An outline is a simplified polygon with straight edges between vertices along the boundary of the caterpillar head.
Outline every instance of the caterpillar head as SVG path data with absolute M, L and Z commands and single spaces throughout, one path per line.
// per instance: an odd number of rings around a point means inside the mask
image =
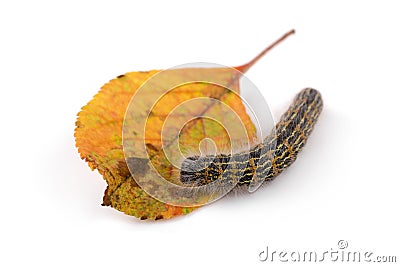
M 186 158 L 181 165 L 180 178 L 181 182 L 186 185 L 197 186 L 205 185 L 218 179 L 222 176 L 222 174 L 226 167 L 224 164 L 228 161 L 228 157 L 225 155 L 219 155 L 217 156 L 204 156 L 206 157 L 193 156 Z

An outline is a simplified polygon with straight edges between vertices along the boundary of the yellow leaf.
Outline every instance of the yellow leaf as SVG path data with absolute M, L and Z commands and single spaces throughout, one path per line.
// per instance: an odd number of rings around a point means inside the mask
M 146 81 L 160 73 L 159 69 L 145 72 L 131 72 L 119 76 L 103 86 L 99 92 L 78 114 L 75 132 L 76 145 L 82 159 L 86 160 L 92 170 L 97 169 L 106 181 L 108 185 L 103 198 L 103 205 L 112 207 L 127 214 L 143 219 L 165 219 L 180 215 L 189 213 L 197 207 L 167 204 L 157 200 L 145 192 L 137 183 L 130 171 L 125 159 L 139 155 L 148 155 L 154 167 L 162 174 L 164 178 L 175 184 L 179 184 L 174 167 L 170 162 L 178 154 L 174 152 L 169 154 L 164 153 L 170 145 L 177 144 L 185 156 L 189 156 L 204 138 L 211 138 L 215 143 L 217 150 L 231 148 L 233 142 L 241 142 L 230 138 L 224 126 L 236 120 L 232 114 L 236 114 L 241 123 L 241 127 L 235 123 L 231 126 L 236 133 L 242 127 L 249 141 L 256 138 L 256 129 L 248 116 L 239 96 L 239 81 L 238 70 L 245 71 L 269 49 L 268 47 L 254 60 L 235 69 L 223 68 L 195 69 L 196 73 L 200 73 L 209 80 L 218 80 L 222 84 L 228 85 L 229 89 L 217 84 L 202 82 L 181 85 L 169 91 L 155 102 L 151 94 L 159 95 L 159 87 L 177 84 L 173 79 L 161 79 L 162 84 L 152 84 L 151 89 L 146 91 L 139 102 L 135 102 L 136 105 L 129 105 L 132 98 Z M 199 103 L 194 102 L 189 107 L 182 104 L 195 98 L 203 98 L 216 100 L 211 102 Z M 212 120 L 201 118 L 196 119 L 197 115 L 216 118 L 221 122 L 222 126 Z M 146 115 L 143 111 L 146 105 L 153 105 L 150 113 Z M 193 73 L 193 69 L 184 69 L 179 71 L 189 75 Z M 122 135 L 124 124 L 129 127 L 129 131 L 124 131 L 124 140 Z M 185 121 L 187 113 L 194 119 L 189 122 Z M 142 121 L 146 121 L 144 131 L 140 131 Z M 231 114 L 226 112 L 225 106 L 235 111 Z M 166 134 L 166 140 L 163 139 L 163 130 Z M 172 120 L 169 116 L 172 112 L 174 116 Z

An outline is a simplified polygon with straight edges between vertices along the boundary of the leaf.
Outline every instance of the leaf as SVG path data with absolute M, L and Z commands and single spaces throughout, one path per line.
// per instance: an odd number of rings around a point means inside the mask
M 201 140 L 207 137 L 213 140 L 218 150 L 222 148 L 229 148 L 232 144 L 227 132 L 220 126 L 211 120 L 201 119 L 195 119 L 186 124 L 179 134 L 179 139 L 162 140 L 161 131 L 170 113 L 180 104 L 197 96 L 220 101 L 233 109 L 237 114 L 251 140 L 255 138 L 256 131 L 238 95 L 218 85 L 200 82 L 181 86 L 167 93 L 157 102 L 148 116 L 140 112 L 126 112 L 132 98 L 141 86 L 152 77 L 160 73 L 160 69 L 143 72 L 131 72 L 119 76 L 103 86 L 99 92 L 78 114 L 75 132 L 76 145 L 81 158 L 87 161 L 92 170 L 97 169 L 106 181 L 108 185 L 103 198 L 103 205 L 112 207 L 129 215 L 144 219 L 166 219 L 189 213 L 197 208 L 188 206 L 167 204 L 157 200 L 149 195 L 140 187 L 132 176 L 125 159 L 122 136 L 125 117 L 125 122 L 131 129 L 124 137 L 125 153 L 134 155 L 148 153 L 154 166 L 167 179 L 174 183 L 179 184 L 169 158 L 162 152 L 164 148 L 177 142 L 187 156 L 192 148 L 196 148 Z M 224 111 L 219 104 L 209 103 L 205 105 L 192 105 L 189 109 L 178 111 L 177 116 L 189 113 L 193 117 L 205 115 L 218 118 L 227 124 L 235 119 Z M 209 69 L 196 69 L 212 80 L 216 79 L 228 84 L 233 91 L 239 93 L 239 77 L 229 68 L 211 68 Z M 142 158 L 126 157 L 136 161 L 132 162 L 135 176 L 141 174 L 138 170 L 147 164 Z M 277 43 L 275 43 L 249 63 L 236 68 L 244 72 Z M 180 116 L 175 117 L 166 132 L 175 133 L 177 128 L 173 125 L 181 125 Z M 136 121 L 146 120 L 145 133 L 135 131 Z M 151 93 L 157 93 L 159 86 L 154 86 L 154 91 L 148 91 L 141 103 L 151 98 Z M 190 75 L 190 69 L 177 70 Z M 141 108 L 133 105 L 132 110 Z M 163 84 L 171 81 L 164 79 Z M 139 144 L 145 143 L 145 148 Z M 172 152 L 172 157 L 177 155 Z

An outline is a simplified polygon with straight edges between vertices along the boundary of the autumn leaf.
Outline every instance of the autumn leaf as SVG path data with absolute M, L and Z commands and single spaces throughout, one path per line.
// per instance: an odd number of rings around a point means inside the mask
M 189 213 L 197 208 L 192 205 L 185 205 L 185 197 L 179 200 L 180 205 L 172 205 L 156 199 L 146 192 L 137 182 L 145 176 L 143 172 L 150 162 L 164 178 L 174 184 L 179 185 L 176 167 L 171 162 L 179 161 L 177 151 L 168 149 L 176 146 L 183 155 L 187 156 L 199 147 L 199 143 L 206 138 L 212 139 L 217 149 L 228 149 L 246 135 L 248 141 L 256 138 L 256 129 L 248 115 L 239 95 L 239 71 L 245 72 L 270 49 L 293 32 L 291 31 L 267 48 L 249 63 L 235 68 L 199 68 L 171 69 L 168 75 L 162 76 L 165 71 L 157 70 L 142 72 L 130 72 L 119 76 L 103 86 L 99 92 L 78 114 L 75 132 L 76 145 L 81 158 L 87 161 L 92 170 L 97 169 L 106 181 L 108 185 L 103 198 L 103 205 L 112 207 L 129 215 L 144 219 L 166 219 Z M 194 73 L 208 81 L 218 81 L 218 83 L 195 82 L 178 86 L 164 94 L 160 88 L 176 84 L 174 77 L 188 77 Z M 232 131 L 239 134 L 236 139 L 229 135 L 223 125 L 232 125 Z M 169 194 L 157 184 L 152 183 L 151 188 L 157 193 Z M 213 100 L 196 102 L 184 106 L 188 101 L 201 98 Z M 152 105 L 152 111 L 145 115 L 144 105 Z M 153 97 L 161 94 L 163 96 L 154 101 Z M 229 114 L 224 107 L 229 107 L 233 111 Z M 147 90 L 143 89 L 144 85 L 149 86 Z M 194 118 L 188 122 L 188 116 Z M 170 196 L 176 201 L 176 195 Z M 233 123 L 236 119 L 241 123 Z M 215 122 L 221 122 L 222 126 Z M 212 120 L 206 118 L 217 118 Z

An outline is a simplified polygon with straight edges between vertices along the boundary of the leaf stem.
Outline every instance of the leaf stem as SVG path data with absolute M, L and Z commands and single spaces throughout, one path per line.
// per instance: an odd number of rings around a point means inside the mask
M 253 59 L 247 63 L 243 65 L 234 68 L 236 69 L 243 73 L 244 73 L 248 70 L 261 58 L 269 51 L 284 40 L 291 35 L 295 33 L 295 31 L 293 28 L 292 30 L 286 33 L 273 43 L 267 47 Z

